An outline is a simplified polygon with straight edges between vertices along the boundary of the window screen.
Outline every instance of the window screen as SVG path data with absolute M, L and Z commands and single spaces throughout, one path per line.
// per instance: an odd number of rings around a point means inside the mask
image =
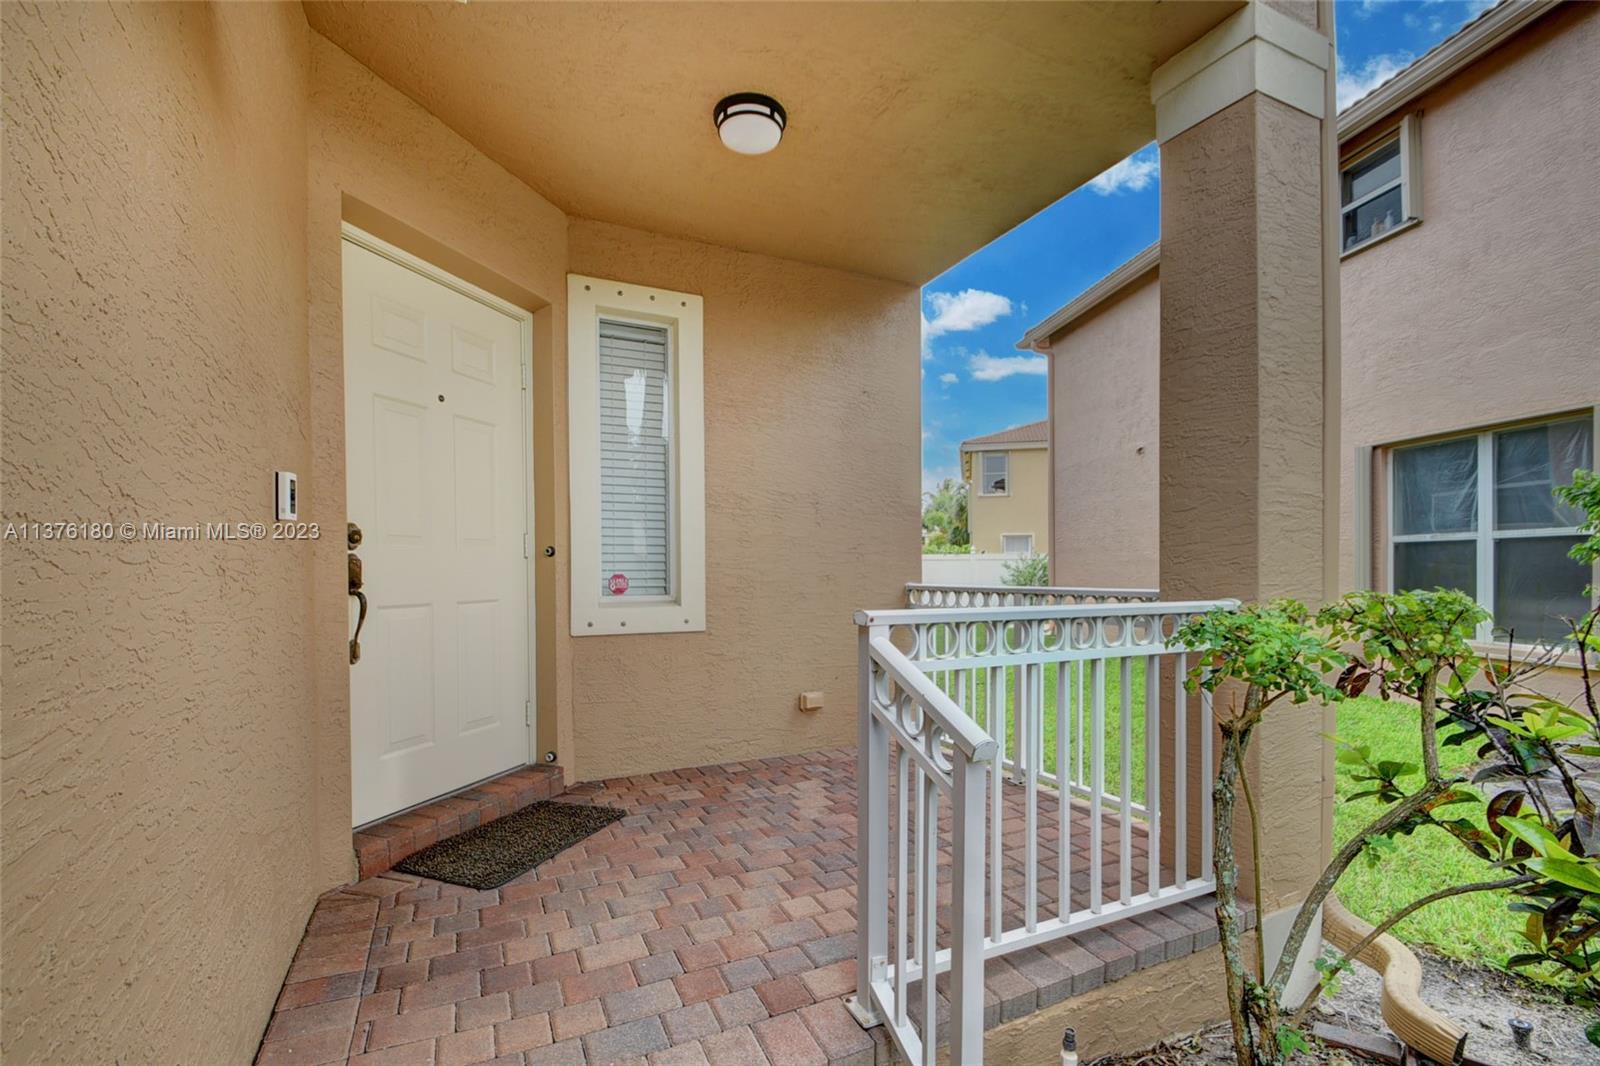
M 1002 552 L 1010 554 L 1031 554 L 1033 550 L 1033 536 L 1029 534 L 1007 534 L 1002 536 Z
M 982 453 L 982 475 L 980 492 L 984 495 L 1000 495 L 1007 493 L 1008 465 L 1008 453 L 1002 452 Z
M 667 328 L 601 319 L 599 325 L 600 446 L 601 450 L 601 597 L 665 597 L 673 595 L 672 536 L 673 464 L 671 386 L 671 338 Z

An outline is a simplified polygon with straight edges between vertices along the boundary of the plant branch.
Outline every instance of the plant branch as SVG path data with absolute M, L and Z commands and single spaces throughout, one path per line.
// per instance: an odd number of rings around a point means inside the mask
M 1244 751 L 1240 752 L 1239 784 L 1250 822 L 1253 878 L 1255 903 L 1258 910 L 1263 904 L 1262 853 L 1259 819 L 1250 784 L 1248 770 L 1243 764 Z M 1266 981 L 1266 972 L 1264 937 L 1258 934 L 1255 942 L 1258 981 Z
M 1301 945 L 1320 906 L 1345 871 L 1365 850 L 1373 838 L 1386 835 L 1425 809 L 1427 805 L 1445 791 L 1446 782 L 1440 780 L 1426 782 L 1420 790 L 1402 800 L 1347 841 L 1311 888 L 1292 925 L 1269 984 L 1274 995 L 1281 995 L 1291 973 Z
M 1536 880 L 1530 874 L 1491 882 L 1481 882 L 1447 888 L 1418 899 L 1394 912 L 1338 960 L 1321 979 L 1297 1010 L 1289 1023 L 1297 1027 L 1309 1009 L 1325 990 L 1328 981 L 1336 974 L 1344 969 L 1374 942 L 1399 922 L 1422 908 L 1445 899 L 1471 893 L 1513 888 Z

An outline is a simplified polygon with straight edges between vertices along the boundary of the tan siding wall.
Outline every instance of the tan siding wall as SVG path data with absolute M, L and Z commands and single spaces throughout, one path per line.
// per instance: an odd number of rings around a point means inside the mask
M 568 232 L 573 272 L 698 293 L 705 299 L 707 632 L 696 634 L 585 637 L 572 640 L 575 769 L 585 779 L 848 744 L 855 735 L 856 638 L 850 615 L 861 607 L 897 605 L 918 573 L 918 374 L 919 296 L 916 288 L 576 219 Z M 827 706 L 814 714 L 795 709 L 799 691 L 823 689 Z
M 981 479 L 981 453 L 972 454 L 974 480 L 969 497 L 969 530 L 973 551 L 979 553 L 999 553 L 1003 551 L 1003 537 L 1007 534 L 1034 534 L 1034 551 L 1040 554 L 1049 553 L 1048 487 L 1050 472 L 1049 451 L 1044 448 L 1010 450 L 1008 485 L 1010 494 L 1002 496 L 982 496 L 976 491 Z
M 1056 339 L 1051 350 L 1051 387 L 1056 448 L 1054 581 L 1063 586 L 1155 588 L 1159 577 L 1158 484 L 1159 462 L 1159 270 L 1151 271 Z
M 1420 101 L 1423 175 L 1423 224 L 1345 259 L 1343 267 L 1343 438 L 1341 588 L 1365 583 L 1354 571 L 1354 455 L 1357 448 L 1600 404 L 1600 199 L 1594 195 L 1594 175 L 1600 172 L 1600 72 L 1600 5 L 1572 3 L 1541 19 L 1486 60 Z M 1383 492 L 1382 476 L 1374 478 L 1374 493 Z
M 315 708 L 310 677 L 310 546 L 304 542 L 92 543 L 4 544 L 3 867 L 4 1057 L 7 1062 L 237 1063 L 250 1061 L 319 884 L 313 836 L 317 799 L 311 752 Z M 304 19 L 298 5 L 4 5 L 4 492 L 8 520 L 271 521 L 274 468 L 309 473 L 312 429 L 306 338 Z

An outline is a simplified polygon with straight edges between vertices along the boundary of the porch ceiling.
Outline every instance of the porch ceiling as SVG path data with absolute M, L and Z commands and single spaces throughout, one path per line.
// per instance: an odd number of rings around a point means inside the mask
M 1152 139 L 1155 127 L 1147 80 L 1153 69 L 1239 7 L 1243 0 L 910 4 L 798 3 L 723 4 L 467 3 L 367 4 L 311 0 L 304 5 L 311 25 L 569 214 L 920 284 Z M 770 93 L 786 106 L 791 123 L 779 148 L 766 157 L 740 157 L 721 147 L 711 124 L 712 107 L 724 94 L 748 90 Z

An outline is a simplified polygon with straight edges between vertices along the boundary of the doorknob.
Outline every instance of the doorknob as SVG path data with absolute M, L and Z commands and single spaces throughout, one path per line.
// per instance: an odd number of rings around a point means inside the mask
M 368 601 L 363 591 L 362 564 L 354 549 L 361 545 L 362 533 L 359 526 L 350 521 L 347 525 L 348 565 L 348 594 L 357 598 L 359 608 L 358 619 L 354 636 L 350 639 L 349 650 L 349 662 L 353 665 L 360 661 L 360 650 L 359 637 L 368 612 Z

